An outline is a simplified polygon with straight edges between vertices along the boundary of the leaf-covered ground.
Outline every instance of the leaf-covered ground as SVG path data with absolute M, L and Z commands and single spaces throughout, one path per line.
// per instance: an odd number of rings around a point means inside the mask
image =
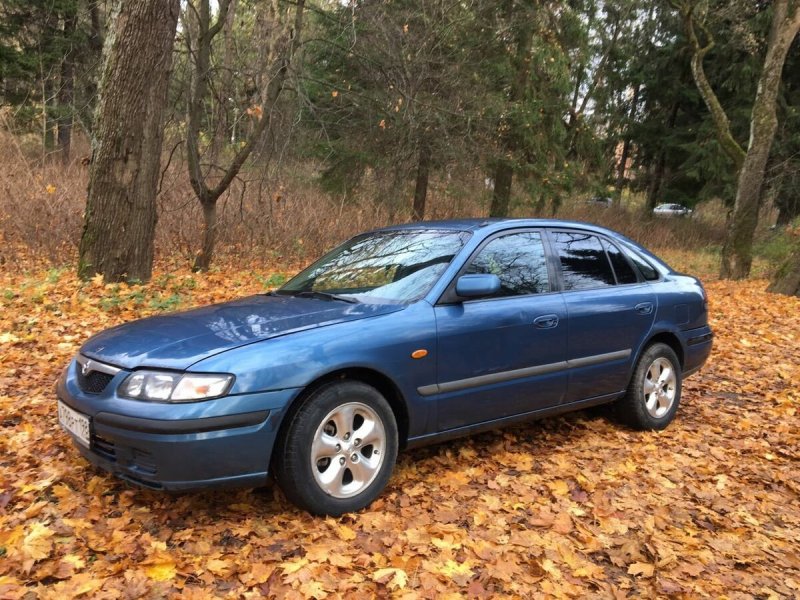
M 53 382 L 86 336 L 120 321 L 159 311 L 240 296 L 281 282 L 279 274 L 266 279 L 247 272 L 194 276 L 184 273 L 161 275 L 148 287 L 105 286 L 98 281 L 80 285 L 69 272 L 50 271 L 32 275 L 0 273 L 0 598 L 274 597 L 509 597 L 552 596 L 800 597 L 800 391 L 800 300 L 764 294 L 765 281 L 708 284 L 716 350 L 704 371 L 687 380 L 677 421 L 662 433 L 633 433 L 596 416 L 579 413 L 402 454 L 388 489 L 370 509 L 338 519 L 316 519 L 291 507 L 275 489 L 171 495 L 138 490 L 90 468 L 57 425 Z

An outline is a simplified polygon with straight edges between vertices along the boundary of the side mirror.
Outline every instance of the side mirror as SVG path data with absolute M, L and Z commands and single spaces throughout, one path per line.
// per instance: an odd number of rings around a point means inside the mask
M 492 295 L 498 291 L 501 285 L 500 280 L 497 275 L 491 274 L 469 274 L 460 276 L 456 284 L 456 293 L 459 297 L 466 298 L 472 298 Z

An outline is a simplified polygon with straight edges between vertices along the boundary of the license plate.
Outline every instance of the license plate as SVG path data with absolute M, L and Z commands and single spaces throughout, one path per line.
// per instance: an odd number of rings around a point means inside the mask
M 87 447 L 90 447 L 90 418 L 74 410 L 59 400 L 58 403 L 58 416 L 61 426 L 75 437 L 77 441 Z

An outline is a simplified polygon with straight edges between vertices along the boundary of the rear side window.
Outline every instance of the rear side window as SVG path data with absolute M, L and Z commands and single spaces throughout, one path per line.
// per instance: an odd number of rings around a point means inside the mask
M 615 272 L 618 284 L 629 284 L 638 282 L 638 278 L 635 272 L 620 250 L 613 244 L 606 240 L 602 240 L 603 246 L 607 253 Z
M 555 248 L 561 263 L 561 270 L 565 291 L 584 289 L 615 285 L 615 277 L 605 251 L 598 237 L 590 234 L 573 232 L 554 232 L 553 236 Z
M 500 278 L 501 288 L 493 297 L 514 296 L 549 292 L 550 288 L 543 241 L 539 232 L 521 232 L 507 235 L 493 239 L 479 252 L 467 269 L 467 274 L 495 274 Z
M 651 265 L 636 253 L 626 249 L 626 254 L 636 266 L 642 274 L 645 280 L 652 281 L 659 279 L 658 271 Z

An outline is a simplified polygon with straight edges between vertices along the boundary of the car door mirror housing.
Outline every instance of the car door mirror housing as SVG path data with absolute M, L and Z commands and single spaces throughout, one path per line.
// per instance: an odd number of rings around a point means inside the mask
M 500 290 L 501 283 L 499 277 L 493 274 L 467 274 L 458 278 L 456 285 L 456 294 L 462 298 L 473 298 L 487 296 L 494 294 Z

